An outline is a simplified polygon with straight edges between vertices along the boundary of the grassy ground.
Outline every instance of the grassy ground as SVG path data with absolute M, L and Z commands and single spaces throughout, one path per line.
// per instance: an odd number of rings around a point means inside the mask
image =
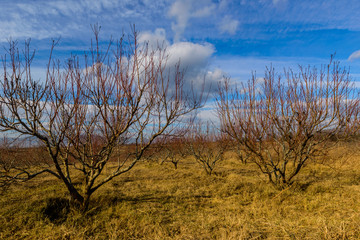
M 51 177 L 40 177 L 24 184 L 14 186 L 0 195 L 0 239 L 360 239 L 360 155 L 355 155 L 353 146 L 340 147 L 322 164 L 311 164 L 301 172 L 296 184 L 287 189 L 280 191 L 274 189 L 252 164 L 243 165 L 230 156 L 215 169 L 216 175 L 207 176 L 197 164 L 189 159 L 181 161 L 176 171 L 171 164 L 162 164 L 141 162 L 135 168 L 97 191 L 93 197 L 89 212 L 84 216 L 74 210 L 67 208 L 64 200 L 67 196 L 61 183 Z M 343 153 L 354 153 L 347 156 Z

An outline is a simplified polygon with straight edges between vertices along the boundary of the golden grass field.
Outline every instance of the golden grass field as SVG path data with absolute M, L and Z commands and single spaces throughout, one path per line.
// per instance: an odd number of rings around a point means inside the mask
M 214 175 L 208 176 L 198 164 L 190 158 L 181 160 L 176 171 L 171 163 L 139 162 L 134 168 L 98 190 L 93 196 L 89 211 L 84 215 L 72 209 L 64 208 L 55 219 L 50 219 L 54 214 L 46 214 L 51 203 L 61 205 L 61 199 L 67 199 L 67 193 L 59 181 L 49 176 L 41 176 L 26 183 L 15 185 L 0 195 L 0 239 L 217 239 L 360 239 L 360 153 L 354 143 L 340 146 L 333 150 L 326 159 L 321 159 L 316 163 L 309 164 L 296 178 L 297 182 L 290 187 L 281 191 L 275 189 L 253 164 L 243 164 L 228 154 L 223 162 L 219 162 L 214 171 Z

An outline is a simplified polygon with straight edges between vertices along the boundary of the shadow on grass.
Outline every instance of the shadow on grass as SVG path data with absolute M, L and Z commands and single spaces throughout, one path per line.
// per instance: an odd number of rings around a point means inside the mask
M 191 196 L 181 197 L 170 195 L 161 195 L 157 196 L 153 194 L 145 194 L 143 195 L 134 197 L 132 196 L 103 196 L 101 197 L 96 200 L 94 199 L 93 205 L 96 209 L 99 205 L 101 209 L 102 207 L 100 206 L 110 206 L 110 205 L 114 206 L 125 202 L 130 203 L 135 205 L 141 203 L 157 203 L 161 204 L 176 203 L 191 203 L 195 201 L 196 202 L 200 201 L 204 199 L 209 199 L 213 196 L 209 195 L 195 195 Z
M 125 203 L 129 203 L 133 205 L 137 205 L 143 203 L 153 203 L 162 205 L 174 203 L 181 204 L 186 204 L 201 205 L 204 200 L 214 197 L 210 195 L 201 195 L 185 196 L 181 197 L 169 195 L 161 195 L 157 196 L 153 194 L 145 194 L 143 195 L 134 197 L 132 196 L 124 196 L 126 195 L 118 196 L 102 196 L 98 198 L 94 198 L 90 208 L 92 208 L 85 214 L 89 216 L 93 216 L 97 214 L 110 206 L 115 206 L 119 204 Z
M 69 200 L 62 198 L 50 198 L 46 200 L 46 205 L 41 211 L 43 217 L 51 222 L 56 224 L 60 224 L 66 221 L 68 214 L 70 211 L 70 205 Z

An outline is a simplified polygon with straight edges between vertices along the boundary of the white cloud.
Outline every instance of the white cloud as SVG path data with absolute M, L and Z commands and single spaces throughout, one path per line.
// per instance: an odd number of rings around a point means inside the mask
M 215 68 L 214 70 L 210 71 L 207 72 L 206 76 L 211 79 L 211 81 L 215 83 L 221 80 L 227 75 L 223 70 L 219 68 Z
M 188 84 L 192 84 L 192 86 L 196 91 L 200 91 L 203 89 L 207 92 L 212 92 L 216 90 L 218 82 L 222 79 L 224 75 L 227 75 L 222 69 L 214 67 L 210 67 L 212 59 L 213 54 L 215 50 L 212 44 L 196 44 L 189 42 L 178 42 L 180 43 L 175 43 L 168 48 L 169 55 L 169 59 L 168 63 L 170 67 L 180 60 L 181 67 L 185 69 L 185 76 Z
M 171 69 L 180 61 L 181 68 L 185 70 L 185 76 L 188 88 L 192 86 L 196 90 L 201 91 L 205 83 L 205 90 L 210 92 L 210 88 L 215 89 L 218 82 L 225 74 L 220 68 L 208 69 L 212 57 L 215 51 L 214 45 L 207 43 L 202 44 L 189 42 L 176 42 L 170 45 L 166 37 L 166 33 L 164 29 L 156 29 L 155 32 L 146 32 L 140 35 L 139 41 L 142 42 L 148 41 L 150 46 L 156 46 L 157 42 L 162 41 L 167 44 L 167 48 L 166 48 L 168 56 L 167 63 L 167 67 Z
M 176 18 L 176 23 L 172 23 L 172 29 L 175 33 L 174 41 L 179 41 L 181 36 L 183 33 L 186 27 L 188 20 L 190 16 L 190 10 L 191 4 L 190 6 L 190 1 L 185 1 L 177 0 L 171 7 L 169 12 L 169 16 L 172 17 Z
M 211 1 L 205 0 L 176 0 L 171 7 L 168 14 L 169 16 L 176 19 L 176 23 L 172 22 L 172 29 L 175 33 L 174 40 L 176 42 L 180 41 L 183 34 L 187 26 L 188 22 L 191 18 L 198 18 L 210 16 L 215 8 L 215 4 L 211 3 Z
M 168 53 L 169 57 L 167 64 L 170 65 L 174 65 L 180 60 L 182 66 L 188 69 L 197 69 L 202 68 L 206 66 L 209 60 L 215 51 L 214 46 L 208 43 L 201 44 L 189 42 L 177 42 L 170 44 L 166 37 L 166 33 L 164 29 L 159 28 L 152 32 L 145 32 L 140 34 L 139 39 L 140 43 L 148 42 L 151 47 L 156 47 L 158 43 L 164 43 Z
M 354 61 L 356 59 L 360 58 L 360 50 L 358 50 L 354 52 L 348 57 L 348 61 Z
M 227 15 L 227 16 L 224 17 L 219 26 L 221 33 L 226 33 L 226 32 L 230 34 L 235 34 L 239 24 L 239 21 L 231 18 L 231 17 Z
M 157 28 L 154 33 L 150 32 L 151 31 L 141 32 L 141 33 L 139 37 L 139 42 L 142 43 L 147 42 L 151 48 L 155 49 L 158 45 L 161 46 L 164 44 L 167 46 L 169 43 L 166 38 L 166 33 L 165 29 L 161 28 Z
M 188 42 L 178 42 L 168 47 L 168 50 L 170 57 L 169 63 L 176 62 L 180 60 L 182 65 L 184 65 L 188 68 L 193 68 L 204 67 L 211 56 L 215 51 L 213 45 L 209 44 L 199 44 Z

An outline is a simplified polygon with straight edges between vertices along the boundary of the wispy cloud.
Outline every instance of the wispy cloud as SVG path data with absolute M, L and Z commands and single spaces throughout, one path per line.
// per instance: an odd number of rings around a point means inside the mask
M 176 22 L 172 24 L 172 29 L 175 33 L 175 38 L 174 36 L 175 41 L 179 41 L 181 36 L 183 33 L 186 27 L 191 14 L 190 15 L 191 3 L 190 1 L 176 1 L 171 7 L 169 12 L 169 16 L 175 18 Z
M 360 50 L 358 50 L 354 52 L 348 57 L 348 61 L 353 61 L 360 58 Z
M 188 21 L 192 18 L 197 18 L 206 17 L 210 15 L 215 8 L 215 4 L 211 3 L 211 1 L 203 0 L 178 0 L 174 2 L 170 8 L 168 15 L 172 18 L 176 18 L 176 22 L 172 22 L 172 29 L 175 33 L 174 40 L 175 42 L 180 41 L 183 34 L 188 24 Z
M 10 37 L 17 39 L 24 38 L 42 39 L 58 37 L 58 36 L 76 38 L 82 38 L 90 36 L 90 24 L 99 23 L 105 29 L 113 34 L 117 31 L 120 35 L 123 29 L 128 27 L 130 23 L 138 24 L 141 27 L 148 28 L 155 24 L 161 23 L 162 19 L 153 16 L 163 15 L 167 6 L 166 0 L 152 1 L 140 1 L 124 0 L 120 1 L 114 0 L 81 0 L 77 1 L 69 0 L 62 1 L 58 0 L 50 1 L 41 0 L 33 1 L 25 1 L 15 0 L 7 3 L 1 3 L 0 14 L 0 41 L 4 42 Z
M 232 35 L 235 34 L 239 25 L 239 21 L 231 18 L 231 17 L 227 15 L 222 20 L 219 26 L 219 27 L 221 33 L 226 33 L 226 32 Z

